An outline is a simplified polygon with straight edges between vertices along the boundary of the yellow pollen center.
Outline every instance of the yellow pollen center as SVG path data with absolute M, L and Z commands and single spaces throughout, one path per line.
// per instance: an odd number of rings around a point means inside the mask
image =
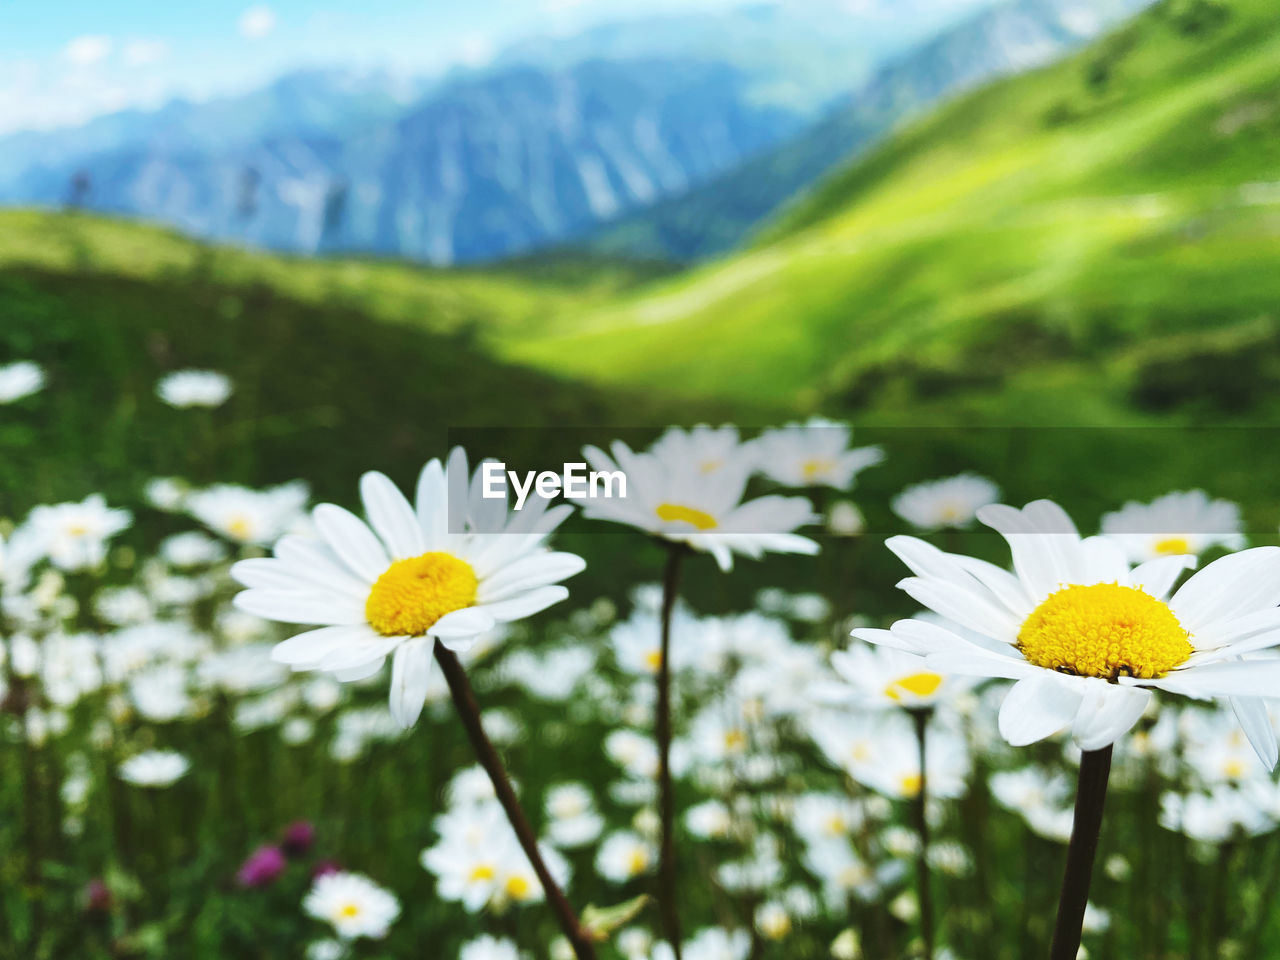
M 370 625 L 383 636 L 421 636 L 444 615 L 474 605 L 478 582 L 471 565 L 446 553 L 430 552 L 420 556 L 394 562 L 378 579 L 372 587 L 365 606 L 366 617 Z
M 662 520 L 668 522 L 684 522 L 699 530 L 707 530 L 715 528 L 718 524 L 714 517 L 704 511 L 683 505 L 668 503 L 662 503 L 656 509 L 656 514 Z
M 724 735 L 724 743 L 727 750 L 736 752 L 744 749 L 747 744 L 747 737 L 743 731 L 735 728 L 727 730 Z
M 656 649 L 647 653 L 644 658 L 646 666 L 651 670 L 655 672 L 661 667 L 663 658 L 660 649 Z
M 649 858 L 646 852 L 642 848 L 637 848 L 631 852 L 628 862 L 628 870 L 631 875 L 637 875 L 643 872 L 647 869 Z
M 815 458 L 807 461 L 803 464 L 802 469 L 803 476 L 807 479 L 812 479 L 833 469 L 835 465 L 834 461 L 830 459 Z
M 246 516 L 240 514 L 232 517 L 227 523 L 226 528 L 229 535 L 238 540 L 243 540 L 248 539 L 252 531 L 252 525 L 250 521 Z
M 86 537 L 89 531 L 85 524 L 76 523 L 68 526 L 67 531 L 68 535 L 74 538 Z
M 1180 555 L 1193 553 L 1188 540 L 1184 537 L 1175 536 L 1163 539 L 1156 543 L 1154 548 L 1157 553 L 1163 555 Z
M 919 794 L 923 780 L 919 774 L 908 774 L 901 777 L 899 781 L 899 785 L 900 793 L 906 797 L 913 797 Z
M 357 904 L 349 903 L 341 907 L 339 911 L 339 916 L 346 918 L 351 918 L 357 916 L 360 910 Z
M 495 869 L 491 866 L 484 863 L 473 868 L 468 878 L 473 882 L 485 882 L 493 879 L 495 875 Z
M 532 885 L 524 876 L 514 875 L 507 879 L 505 886 L 507 894 L 513 899 L 518 900 L 523 900 L 528 898 L 532 891 Z
M 1163 676 L 1186 662 L 1194 650 L 1189 635 L 1168 606 L 1138 588 L 1105 583 L 1092 585 L 1073 585 L 1058 590 L 1043 601 L 1024 622 L 1018 634 L 1018 645 L 1025 658 L 1035 665 L 1074 675 L 1115 680 L 1121 676 L 1149 679 Z
M 1223 772 L 1226 777 L 1230 779 L 1241 779 L 1247 771 L 1246 767 L 1242 760 L 1237 758 L 1233 758 L 1224 765 Z
M 886 687 L 885 694 L 890 698 L 896 701 L 902 700 L 904 692 L 918 698 L 927 697 L 935 693 L 941 685 L 943 679 L 941 675 L 929 672 L 919 672 L 895 680 Z

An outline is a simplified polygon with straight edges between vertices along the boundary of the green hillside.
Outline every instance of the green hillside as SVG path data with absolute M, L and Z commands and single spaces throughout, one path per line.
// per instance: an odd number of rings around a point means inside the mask
M 325 497 L 348 496 L 353 478 L 374 463 L 408 477 L 428 452 L 443 449 L 446 428 L 473 424 L 503 429 L 506 448 L 542 447 L 547 436 L 524 428 L 612 422 L 662 423 L 673 416 L 659 398 L 580 385 L 491 358 L 475 331 L 500 332 L 510 325 L 528 327 L 554 312 L 580 308 L 631 284 L 648 269 L 566 261 L 512 266 L 486 272 L 437 272 L 391 263 L 304 261 L 208 247 L 159 229 L 69 214 L 10 212 L 0 215 L 0 360 L 33 359 L 48 370 L 49 387 L 36 397 L 0 411 L 0 518 L 16 516 L 33 504 L 99 490 L 121 502 L 137 502 L 143 479 L 166 474 L 263 484 L 307 476 Z M 154 396 L 155 382 L 166 372 L 187 367 L 213 368 L 230 374 L 237 389 L 227 406 L 213 412 L 169 409 Z
M 1280 282 L 1280 11 L 1268 0 L 1169 0 L 1079 55 L 1039 72 L 994 84 L 905 130 L 777 221 L 754 248 L 721 262 L 584 309 L 558 336 L 552 323 L 505 347 L 506 356 L 569 375 L 642 389 L 677 384 L 689 395 L 716 395 L 814 410 L 875 412 L 885 418 L 976 414 L 1030 422 L 1138 420 L 1184 408 L 1198 415 L 1264 413 L 1275 404 L 1256 389 L 1280 373 L 1276 329 Z

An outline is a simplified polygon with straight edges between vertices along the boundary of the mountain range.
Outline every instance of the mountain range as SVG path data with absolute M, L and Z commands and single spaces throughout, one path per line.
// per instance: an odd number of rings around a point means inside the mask
M 501 54 L 490 68 L 429 79 L 315 70 L 288 76 L 261 90 L 205 103 L 177 101 L 155 112 L 129 111 L 97 119 L 78 129 L 0 137 L 0 203 L 79 207 L 170 224 L 198 237 L 300 253 L 356 252 L 446 264 L 486 261 L 574 243 L 611 253 L 682 259 L 715 253 L 741 241 L 760 221 L 851 153 L 875 141 L 907 114 L 989 77 L 1037 65 L 1097 33 L 1141 0 L 1018 0 L 984 7 L 959 22 L 924 16 L 909 3 L 861 21 L 837 3 L 815 3 L 807 17 L 790 16 L 779 3 L 742 7 L 726 14 L 679 17 L 597 28 L 577 37 L 518 45 Z
M 851 162 L 899 124 L 940 101 L 958 95 L 996 77 L 1022 72 L 1046 64 L 1081 45 L 1148 4 L 1151 0 L 1018 0 L 979 12 L 931 40 L 888 62 L 855 91 L 841 98 L 824 117 L 801 134 L 749 160 L 722 177 L 602 228 L 583 244 L 600 253 L 692 260 L 719 254 L 740 243 L 779 208 L 841 164 Z

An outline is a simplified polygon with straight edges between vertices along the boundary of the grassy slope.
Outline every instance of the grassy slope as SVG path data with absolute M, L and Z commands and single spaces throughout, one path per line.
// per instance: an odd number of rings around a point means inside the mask
M 47 367 L 51 383 L 42 394 L 0 410 L 0 517 L 16 516 L 34 503 L 100 490 L 116 501 L 137 502 L 143 478 L 167 474 L 261 484 L 307 476 L 322 496 L 347 498 L 358 473 L 378 464 L 407 482 L 427 454 L 443 450 L 446 429 L 472 424 L 500 429 L 506 450 L 544 450 L 547 435 L 524 429 L 605 422 L 664 423 L 672 416 L 659 400 L 577 384 L 493 359 L 473 335 L 477 329 L 496 331 L 592 300 L 635 280 L 630 271 L 568 262 L 541 265 L 534 280 L 527 269 L 448 273 L 380 263 L 296 261 L 200 246 L 162 230 L 80 216 L 16 212 L 0 215 L 0 362 L 29 357 Z M 237 389 L 228 406 L 213 412 L 169 410 L 154 395 L 155 382 L 164 372 L 190 366 L 226 370 Z
M 1215 4 L 1194 1 L 1160 5 L 1118 33 L 1062 64 L 979 91 L 905 130 L 775 225 L 755 248 L 699 271 L 655 284 L 577 317 L 573 331 L 547 337 L 550 324 L 509 348 L 508 356 L 576 376 L 642 388 L 677 382 L 690 395 L 713 394 L 808 409 L 880 411 L 885 417 L 984 413 L 1007 420 L 1107 422 L 1188 403 L 1199 412 L 1240 412 L 1254 403 L 1239 386 L 1272 378 L 1280 364 L 1273 342 L 1280 289 L 1280 188 L 1272 184 L 1280 167 L 1280 18 L 1270 0 L 1236 0 Z

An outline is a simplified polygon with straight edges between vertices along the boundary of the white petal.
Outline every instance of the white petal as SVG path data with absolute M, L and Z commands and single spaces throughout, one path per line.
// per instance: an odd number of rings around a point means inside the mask
M 417 640 L 402 644 L 397 648 L 393 657 L 389 699 L 390 710 L 394 719 L 406 730 L 415 724 L 423 708 L 430 683 L 432 664 L 432 644 L 428 641 Z
M 1253 660 L 1210 664 L 1174 671 L 1162 678 L 1143 682 L 1153 686 L 1201 699 L 1234 696 L 1280 698 L 1280 660 L 1259 659 Z
M 976 583 L 973 590 L 949 581 L 909 578 L 900 582 L 898 586 L 923 605 L 949 619 L 982 635 L 1009 642 L 1015 639 L 1021 624 L 1007 609 L 982 595 Z
M 433 459 L 425 465 L 419 476 L 415 496 L 415 510 L 423 535 L 426 550 L 437 550 L 444 541 L 448 531 L 448 513 L 447 490 L 443 465 L 438 459 Z
M 260 589 L 249 589 L 237 594 L 233 601 L 237 608 L 264 618 L 289 623 L 327 625 L 352 625 L 366 622 L 363 603 L 354 598 L 333 594 L 325 594 L 318 591 L 284 591 Z
M 333 671 L 333 676 L 341 682 L 357 682 L 373 676 L 381 670 L 385 658 L 378 658 L 365 664 L 343 670 Z
M 438 637 L 448 649 L 454 649 L 453 642 L 473 639 L 477 635 L 493 628 L 495 623 L 492 617 L 477 608 L 465 608 L 443 615 L 428 631 L 428 635 Z
M 1084 751 L 1098 750 L 1112 744 L 1137 723 L 1150 701 L 1152 694 L 1150 690 L 1137 687 L 1112 684 L 1102 680 L 1085 680 L 1086 695 L 1073 724 L 1072 733 L 1076 744 Z
M 1081 705 L 1082 693 L 1075 685 L 1051 675 L 1044 675 L 1018 681 L 1006 696 L 1001 706 L 998 721 L 999 731 L 1006 741 L 1015 746 L 1025 746 L 1055 734 L 1069 725 Z
M 1162 556 L 1145 562 L 1130 570 L 1129 579 L 1130 585 L 1141 588 L 1149 595 L 1156 598 L 1164 598 L 1183 571 L 1187 569 L 1194 569 L 1198 560 L 1194 555 Z
M 509 622 L 531 616 L 569 597 L 569 590 L 563 586 L 555 585 L 534 589 L 498 602 L 479 604 L 476 609 L 488 615 L 496 622 Z
M 276 644 L 271 654 L 273 660 L 297 668 L 311 668 L 330 653 L 347 645 L 360 643 L 376 635 L 367 627 L 336 626 L 322 628 L 300 634 Z
M 343 671 L 355 668 L 374 660 L 381 662 L 385 656 L 404 643 L 407 638 L 400 636 L 387 637 L 374 633 L 361 643 L 345 645 L 330 652 L 316 664 L 318 669 L 333 672 Z
M 360 490 L 365 509 L 374 530 L 388 549 L 393 559 L 403 559 L 419 556 L 426 551 L 424 534 L 412 508 L 401 492 L 389 478 L 378 472 L 368 472 L 360 480 Z
M 555 583 L 580 572 L 587 566 L 582 558 L 574 554 L 561 552 L 540 554 L 522 559 L 500 570 L 485 580 L 480 586 L 477 599 L 483 604 L 499 601 L 529 589 Z
M 330 504 L 320 504 L 313 512 L 313 519 L 318 531 L 334 552 L 354 573 L 372 582 L 382 575 L 391 563 L 382 545 L 366 524 L 353 514 L 343 508 Z
M 1215 621 L 1232 619 L 1280 604 L 1280 547 L 1258 547 L 1222 557 L 1212 562 L 1195 574 L 1176 591 L 1169 604 L 1182 625 L 1194 634 L 1200 630 L 1212 627 Z
M 1231 697 L 1230 703 L 1237 718 L 1248 739 L 1265 766 L 1269 769 L 1274 769 L 1280 756 L 1280 749 L 1265 701 L 1259 698 L 1243 697 Z

